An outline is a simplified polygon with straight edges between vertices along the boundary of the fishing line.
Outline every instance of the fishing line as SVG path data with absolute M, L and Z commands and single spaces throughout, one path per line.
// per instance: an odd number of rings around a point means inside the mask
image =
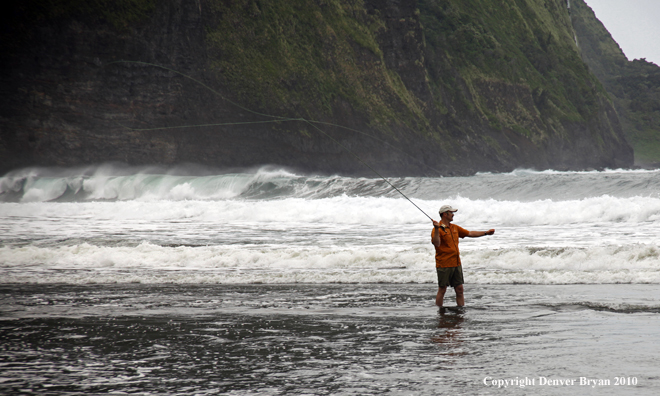
M 131 63 L 151 66 L 156 67 L 172 72 L 197 83 L 214 93 L 227 102 L 250 113 L 266 117 L 275 118 L 275 120 L 263 121 L 236 122 L 192 125 L 150 128 L 146 128 L 138 129 L 125 126 L 119 123 L 116 123 L 126 129 L 138 131 L 148 131 L 169 129 L 199 127 L 221 126 L 234 125 L 243 125 L 292 121 L 300 121 L 306 123 L 334 142 L 354 157 L 384 181 L 407 200 L 429 219 L 433 222 L 433 219 L 401 191 L 372 167 L 361 159 L 358 155 L 349 149 L 334 138 L 319 128 L 316 123 L 332 126 L 348 130 L 368 136 L 385 144 L 398 151 L 407 155 L 412 158 L 416 158 L 393 146 L 387 142 L 377 138 L 374 136 L 355 129 L 332 123 L 308 120 L 304 118 L 294 118 L 277 116 L 258 112 L 245 107 L 225 97 L 220 93 L 202 82 L 190 76 L 173 69 L 161 65 L 139 61 L 132 61 L 120 60 L 107 63 L 105 66 L 117 63 Z M 423 164 L 439 173 L 439 171 L 425 164 Z
M 115 123 L 126 129 L 134 131 L 152 131 L 156 130 L 179 129 L 187 128 L 204 127 L 218 126 L 241 125 L 255 124 L 272 123 L 277 123 L 289 121 L 305 121 L 304 119 L 298 118 L 291 118 L 287 119 L 274 120 L 260 121 L 234 122 L 219 123 L 203 124 L 192 124 L 180 126 L 159 127 L 149 128 L 133 128 L 122 124 L 118 122 Z
M 202 82 L 188 75 L 173 69 L 160 65 L 148 62 L 138 61 L 119 60 L 105 64 L 105 66 L 118 63 L 124 63 L 144 65 L 163 69 L 179 75 L 196 83 L 207 89 L 231 104 L 248 112 L 261 116 L 278 119 L 270 122 L 281 121 L 303 121 L 309 123 L 320 124 L 339 128 L 357 133 L 371 138 L 386 145 L 390 148 L 418 162 L 420 162 L 417 158 L 411 155 L 386 141 L 375 136 L 356 129 L 333 123 L 320 121 L 310 120 L 302 118 L 293 118 L 271 115 L 258 112 L 245 107 L 225 97 L 221 93 Z M 131 130 L 152 131 L 163 129 L 176 129 L 176 127 L 161 127 L 137 129 L 118 124 L 123 127 Z M 216 124 L 212 124 L 188 125 L 180 126 L 180 128 L 185 128 L 199 126 L 212 126 L 235 125 L 230 123 L 220 123 Z M 428 169 L 432 170 L 438 175 L 442 175 L 442 172 L 425 163 L 421 162 Z M 252 122 L 247 122 L 244 124 L 255 123 L 261 123 L 259 120 Z

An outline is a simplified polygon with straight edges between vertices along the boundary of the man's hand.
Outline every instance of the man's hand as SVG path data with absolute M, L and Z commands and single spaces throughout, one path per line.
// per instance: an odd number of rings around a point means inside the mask
M 491 230 L 485 231 L 485 235 L 492 235 L 496 232 L 495 231 L 494 229 L 489 229 Z

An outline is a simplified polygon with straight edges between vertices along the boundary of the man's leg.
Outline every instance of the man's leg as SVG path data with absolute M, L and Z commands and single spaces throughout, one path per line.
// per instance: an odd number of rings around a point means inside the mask
M 463 306 L 465 305 L 464 292 L 464 288 L 462 284 L 455 287 L 456 297 L 457 306 Z
M 440 307 L 444 306 L 443 305 L 443 301 L 445 293 L 447 289 L 446 285 L 445 287 L 439 287 L 438 290 L 436 297 L 436 305 Z

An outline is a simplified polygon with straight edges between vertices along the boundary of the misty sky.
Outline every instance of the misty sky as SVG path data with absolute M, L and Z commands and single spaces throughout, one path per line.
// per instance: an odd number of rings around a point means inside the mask
M 621 48 L 629 60 L 643 58 L 660 66 L 660 0 L 584 0 L 593 9 L 597 17 L 604 25 Z

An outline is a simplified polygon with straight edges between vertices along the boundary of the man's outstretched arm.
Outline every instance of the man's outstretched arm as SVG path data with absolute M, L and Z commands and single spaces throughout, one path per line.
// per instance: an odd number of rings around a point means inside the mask
M 470 231 L 468 235 L 468 237 L 473 237 L 473 238 L 477 237 L 481 237 L 487 235 L 492 235 L 496 232 L 495 231 L 494 229 L 491 229 L 487 231 Z

